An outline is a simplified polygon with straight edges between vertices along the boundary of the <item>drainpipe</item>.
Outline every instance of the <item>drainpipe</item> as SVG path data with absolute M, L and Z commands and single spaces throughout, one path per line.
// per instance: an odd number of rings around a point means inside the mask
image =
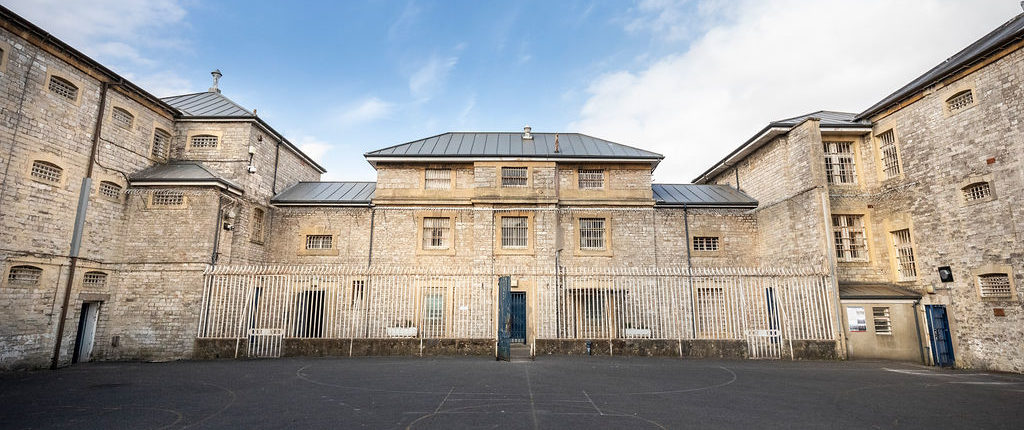
M 211 256 L 211 265 L 216 266 L 219 255 L 219 249 L 220 233 L 223 214 L 223 196 L 218 196 L 218 208 L 215 223 L 214 239 Z
M 110 85 L 106 82 L 100 82 L 100 98 L 97 116 L 94 128 L 92 145 L 86 172 L 81 184 L 72 238 L 69 251 L 70 263 L 58 324 L 51 363 L 51 369 L 56 369 L 59 364 L 60 352 L 67 314 L 81 243 L 90 195 L 93 170 L 96 159 L 105 107 L 107 92 Z
M 921 334 L 921 329 L 918 312 L 918 307 L 920 304 L 921 300 L 919 297 L 912 306 L 918 342 L 919 351 L 922 364 L 928 365 L 925 358 L 922 335 Z
M 371 207 L 370 229 L 369 236 L 369 244 L 368 259 L 367 268 L 370 268 L 372 264 L 373 250 L 374 237 L 375 215 L 375 208 Z
M 272 183 L 272 194 L 275 195 L 277 194 L 276 188 L 279 159 L 281 141 L 278 141 L 276 146 L 274 166 L 273 176 Z
M 690 291 L 691 303 L 690 309 L 695 312 L 696 308 L 696 304 L 694 295 L 691 286 L 692 277 L 691 266 L 690 238 L 689 235 L 688 210 L 685 204 L 683 205 L 684 217 L 684 228 L 686 252 L 687 264 L 687 286 Z M 691 338 L 696 340 L 696 322 L 695 315 L 691 315 Z M 681 349 L 681 341 L 680 339 L 680 351 Z
M 689 273 L 691 265 L 690 242 L 689 232 L 688 213 L 687 207 L 684 204 L 683 208 L 684 216 L 684 225 L 685 241 L 686 249 L 687 269 Z

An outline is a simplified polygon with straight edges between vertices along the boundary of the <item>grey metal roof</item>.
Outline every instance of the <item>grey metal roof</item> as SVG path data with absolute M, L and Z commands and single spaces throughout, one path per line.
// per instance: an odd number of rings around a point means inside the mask
M 922 298 L 922 294 L 904 289 L 893 285 L 881 284 L 866 284 L 838 283 L 839 295 L 841 299 L 916 299 Z
M 184 116 L 205 117 L 227 117 L 254 118 L 255 116 L 252 112 L 239 105 L 220 93 L 207 91 L 198 93 L 181 95 L 162 98 L 162 100 L 180 111 Z
M 374 197 L 376 182 L 300 182 L 278 194 L 271 199 L 271 203 L 283 205 L 351 205 L 355 206 L 368 205 Z
M 198 162 L 180 161 L 156 165 L 129 175 L 129 181 L 134 184 L 147 183 L 200 182 L 216 182 L 233 189 L 241 191 L 241 187 L 226 179 L 222 178 Z
M 1023 12 L 944 61 L 858 115 L 858 119 L 869 117 L 894 105 L 930 86 L 987 58 L 1004 47 L 1008 45 L 1024 39 L 1024 14 Z
M 670 184 L 652 184 L 652 193 L 657 206 L 710 207 L 734 207 L 753 208 L 757 207 L 758 202 L 750 196 L 727 185 Z
M 857 114 L 853 113 L 830 111 L 823 110 L 795 117 L 771 122 L 768 126 L 785 126 L 792 127 L 797 125 L 810 118 L 816 118 L 820 120 L 820 127 L 837 128 L 851 128 L 870 127 L 871 123 L 867 120 L 856 120 Z
M 521 132 L 450 132 L 385 148 L 364 154 L 367 158 L 414 157 L 498 157 L 583 158 L 643 159 L 657 162 L 664 158 L 661 154 L 648 151 L 578 133 L 558 133 L 559 152 L 555 152 L 555 143 L 556 133 L 532 133 L 533 140 L 523 140 Z

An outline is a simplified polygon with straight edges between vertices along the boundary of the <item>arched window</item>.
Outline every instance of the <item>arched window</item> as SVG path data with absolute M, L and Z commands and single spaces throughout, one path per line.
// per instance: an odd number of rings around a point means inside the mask
M 991 188 L 989 182 L 977 182 L 965 186 L 962 190 L 965 200 L 970 201 L 985 199 L 991 195 Z
M 8 275 L 8 285 L 31 286 L 35 286 L 39 284 L 40 278 L 43 270 L 35 266 L 21 265 L 12 267 Z
M 108 275 L 105 273 L 97 271 L 91 271 L 86 273 L 83 277 L 83 287 L 88 288 L 102 288 L 106 286 L 107 279 Z
M 154 134 L 151 155 L 157 158 L 163 158 L 167 156 L 167 152 L 171 136 L 168 132 L 159 128 L 155 128 Z
M 111 116 L 114 123 L 123 128 L 129 129 L 133 126 L 134 117 L 131 113 L 124 109 L 119 107 L 113 107 Z
M 40 160 L 37 160 L 33 162 L 31 173 L 32 178 L 44 182 L 55 184 L 59 184 L 61 180 L 63 169 L 55 164 Z
M 947 107 L 950 112 L 954 112 L 973 105 L 974 101 L 972 90 L 967 90 L 961 91 L 955 94 L 946 100 Z
M 191 146 L 194 148 L 215 148 L 218 144 L 218 140 L 217 136 L 209 135 L 196 135 L 191 137 Z
M 67 80 L 56 76 L 51 76 L 48 85 L 49 90 L 53 93 L 61 96 L 73 101 L 77 101 L 78 87 Z
M 110 198 L 116 200 L 120 200 L 122 188 L 121 186 L 115 183 L 107 181 L 101 181 L 99 187 L 99 194 L 105 197 Z

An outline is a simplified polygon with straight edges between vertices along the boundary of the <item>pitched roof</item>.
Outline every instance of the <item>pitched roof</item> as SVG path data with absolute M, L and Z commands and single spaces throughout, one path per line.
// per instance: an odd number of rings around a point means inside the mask
M 556 133 L 532 133 L 533 140 L 522 139 L 522 132 L 450 132 L 385 148 L 363 154 L 369 159 L 427 157 L 450 158 L 500 158 L 507 157 L 530 158 L 582 158 L 605 159 L 636 159 L 649 160 L 656 163 L 665 157 L 660 154 L 578 133 L 558 133 L 559 151 L 555 151 Z
M 156 185 L 173 183 L 178 184 L 193 184 L 197 185 L 210 184 L 215 184 L 240 194 L 243 190 L 239 185 L 221 177 L 198 162 L 184 161 L 174 161 L 156 165 L 129 175 L 129 182 L 134 186 Z
M 859 299 L 863 300 L 868 299 L 920 299 L 922 294 L 904 289 L 893 285 L 881 284 L 864 284 L 840 283 L 838 286 L 840 299 Z
M 870 127 L 871 123 L 867 120 L 856 120 L 856 113 L 841 112 L 821 110 L 819 111 L 799 116 L 771 122 L 768 126 L 785 126 L 792 127 L 797 125 L 810 118 L 815 118 L 819 119 L 821 127 L 832 128 L 851 128 Z
M 281 205 L 324 205 L 347 206 L 368 206 L 374 197 L 376 182 L 299 182 L 270 199 L 272 204 Z
M 162 100 L 180 111 L 184 116 L 205 117 L 215 117 L 222 118 L 227 117 L 254 118 L 255 116 L 252 112 L 239 105 L 225 96 L 218 92 L 209 91 L 168 97 L 162 98 Z
M 857 115 L 858 119 L 866 118 L 882 111 L 914 95 L 928 87 L 978 63 L 989 57 L 1006 46 L 1024 39 L 1024 14 L 1023 12 L 944 61 L 880 101 L 863 112 Z
M 652 184 L 652 193 L 657 206 L 670 207 L 674 206 L 683 207 L 721 207 L 756 208 L 758 204 L 756 200 L 744 193 L 726 185 L 671 184 Z

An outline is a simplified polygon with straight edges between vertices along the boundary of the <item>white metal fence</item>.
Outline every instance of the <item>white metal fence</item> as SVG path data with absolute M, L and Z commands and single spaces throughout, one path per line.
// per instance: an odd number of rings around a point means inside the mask
M 218 266 L 207 271 L 198 338 L 248 339 L 249 356 L 275 355 L 285 338 L 338 339 L 391 338 L 403 337 L 476 339 L 496 337 L 497 280 L 500 275 L 511 275 L 517 289 L 527 291 L 528 329 L 534 339 L 696 339 L 747 340 L 753 357 L 778 357 L 787 340 L 834 340 L 833 312 L 835 303 L 828 276 L 809 272 L 755 269 L 562 269 L 558 274 L 510 269 L 485 274 L 387 270 L 328 266 Z

